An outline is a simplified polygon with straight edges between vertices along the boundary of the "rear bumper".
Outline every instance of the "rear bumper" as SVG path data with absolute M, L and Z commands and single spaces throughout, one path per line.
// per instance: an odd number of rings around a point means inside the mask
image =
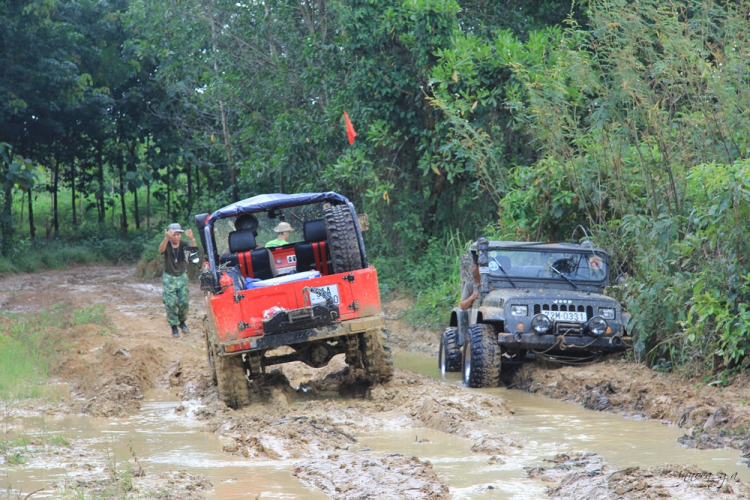
M 552 348 L 556 351 L 579 352 L 595 351 L 602 352 L 619 352 L 627 349 L 628 340 L 618 336 L 605 336 L 601 337 L 583 336 L 571 336 L 539 335 L 530 333 L 520 334 L 503 333 L 498 335 L 498 343 L 512 351 L 523 350 L 540 351 Z
M 221 344 L 221 354 L 230 356 L 250 352 L 265 350 L 282 346 L 289 346 L 319 340 L 360 333 L 375 328 L 381 328 L 385 326 L 384 316 L 382 315 L 342 321 L 334 324 L 282 333 L 270 334 Z

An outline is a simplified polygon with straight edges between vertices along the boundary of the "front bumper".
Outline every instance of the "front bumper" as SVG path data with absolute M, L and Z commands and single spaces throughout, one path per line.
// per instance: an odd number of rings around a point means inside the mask
M 618 336 L 611 336 L 594 337 L 585 335 L 581 336 L 547 335 L 541 335 L 530 333 L 500 333 L 498 337 L 498 344 L 513 351 L 524 350 L 537 351 L 546 350 L 552 348 L 557 351 L 582 352 L 590 351 L 607 352 L 620 352 L 627 349 L 629 339 Z
M 220 354 L 230 356 L 250 352 L 265 350 L 282 346 L 287 346 L 354 334 L 375 328 L 383 328 L 385 324 L 384 317 L 380 315 L 343 321 L 328 325 L 282 333 L 268 334 L 258 337 L 254 337 L 232 342 L 221 344 Z

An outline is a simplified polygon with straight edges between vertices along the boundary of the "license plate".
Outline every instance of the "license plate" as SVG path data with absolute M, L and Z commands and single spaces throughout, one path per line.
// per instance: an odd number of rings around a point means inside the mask
M 587 321 L 586 312 L 560 311 L 544 311 L 542 312 L 551 319 L 555 321 L 560 321 L 571 322 L 584 323 Z
M 327 294 L 330 294 L 334 304 L 337 305 L 340 303 L 338 285 L 326 285 L 328 286 L 312 287 L 310 289 L 310 297 L 311 305 L 325 305 Z

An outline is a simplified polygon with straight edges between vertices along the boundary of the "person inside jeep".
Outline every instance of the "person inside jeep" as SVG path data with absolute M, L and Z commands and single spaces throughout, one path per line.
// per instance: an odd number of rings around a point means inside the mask
M 271 248 L 275 247 L 282 246 L 288 243 L 287 240 L 291 234 L 293 230 L 292 226 L 286 222 L 280 222 L 273 230 L 277 235 L 276 239 L 270 241 L 265 244 L 265 248 Z
M 473 281 L 469 280 L 462 285 L 462 293 L 459 308 L 463 310 L 466 310 L 470 308 L 473 302 L 478 296 L 479 294 L 477 289 L 480 283 L 480 276 L 477 262 L 478 258 L 477 254 L 472 254 L 472 271 Z

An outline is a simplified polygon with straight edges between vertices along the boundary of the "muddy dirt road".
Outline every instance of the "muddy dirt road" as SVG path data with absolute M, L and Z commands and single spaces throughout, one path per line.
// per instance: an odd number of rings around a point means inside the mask
M 404 300 L 391 302 L 386 309 L 399 368 L 392 383 L 370 387 L 338 357 L 320 371 L 295 362 L 270 371 L 264 384 L 254 389 L 254 405 L 236 412 L 222 404 L 210 379 L 201 327 L 204 310 L 202 293 L 191 283 L 190 334 L 171 339 L 160 298 L 161 284 L 134 280 L 132 268 L 95 266 L 0 279 L 0 311 L 33 312 L 64 304 L 77 310 L 103 303 L 110 318 L 109 325 L 79 325 L 54 332 L 70 348 L 62 351 L 54 378 L 61 384 L 57 400 L 7 404 L 3 420 L 5 439 L 0 461 L 0 500 L 44 488 L 30 498 L 476 498 L 749 498 L 748 472 L 736 450 L 707 451 L 689 450 L 677 444 L 678 437 L 687 432 L 686 443 L 706 447 L 728 444 L 742 450 L 747 438 L 740 430 L 746 421 L 743 391 L 739 389 L 727 399 L 713 387 L 689 388 L 668 377 L 648 382 L 653 372 L 615 361 L 581 369 L 524 367 L 510 383 L 529 392 L 540 392 L 554 400 L 506 389 L 478 391 L 461 388 L 455 376 L 440 382 L 432 376 L 438 333 L 410 328 L 397 320 L 397 313 L 410 304 Z M 596 413 L 556 399 L 567 399 L 606 413 Z M 683 426 L 669 425 L 648 419 L 670 420 Z

